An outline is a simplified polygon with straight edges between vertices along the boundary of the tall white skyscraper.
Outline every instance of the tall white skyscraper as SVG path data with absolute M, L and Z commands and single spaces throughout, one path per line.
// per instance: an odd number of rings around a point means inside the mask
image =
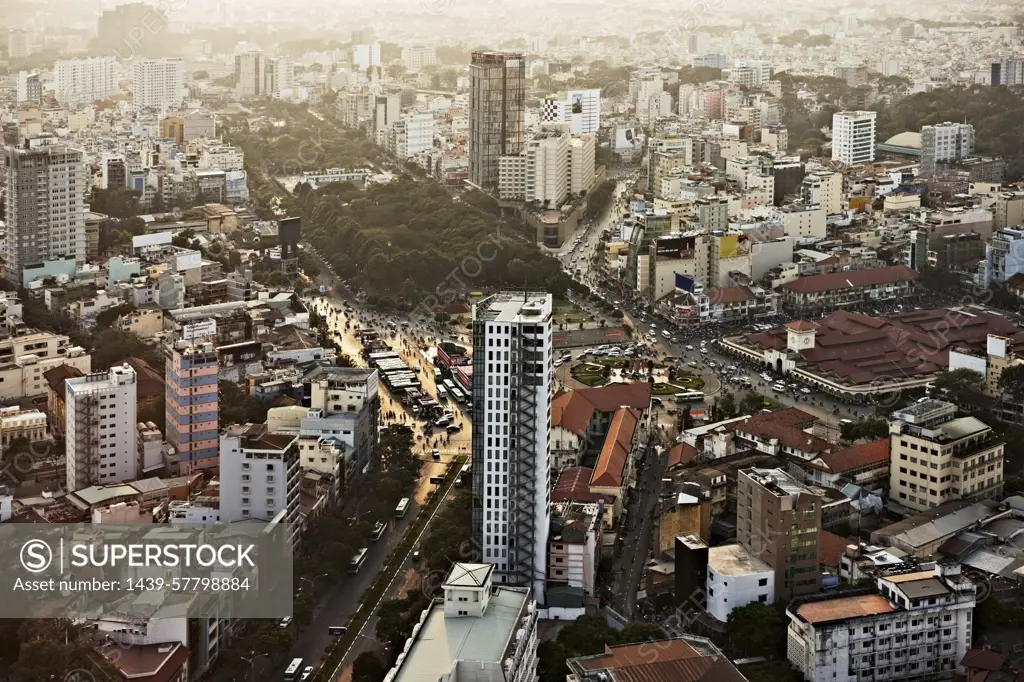
M 502 292 L 476 304 L 473 310 L 473 431 L 472 435 L 473 533 L 483 552 L 483 561 L 494 565 L 498 584 L 532 585 L 538 603 L 544 603 L 549 525 L 549 497 L 550 481 L 548 447 L 552 374 L 552 295 L 546 293 Z
M 59 142 L 57 137 L 28 138 L 20 147 L 11 146 L 6 148 L 3 168 L 7 223 L 6 258 L 6 278 L 21 285 L 24 267 L 63 257 L 74 257 L 76 262 L 84 263 L 86 259 L 86 244 L 84 214 L 84 196 L 87 181 L 82 153 Z
M 135 63 L 133 69 L 133 104 L 136 109 L 174 107 L 178 106 L 185 97 L 185 63 L 181 58 L 143 59 Z
M 358 44 L 353 47 L 352 56 L 352 63 L 354 68 L 364 72 L 371 67 L 377 67 L 381 66 L 380 43 L 373 43 L 371 44 Z
M 137 377 L 133 368 L 126 364 L 108 370 L 66 380 L 66 485 L 69 492 L 97 484 L 104 485 L 133 480 L 137 477 L 137 462 L 136 441 Z
M 97 57 L 93 58 L 65 60 L 57 61 L 54 66 L 55 96 L 59 102 L 72 105 L 92 102 L 105 99 L 119 93 L 118 77 L 119 69 L 117 61 L 114 57 Z
M 832 136 L 832 159 L 848 165 L 859 165 L 873 162 L 875 158 L 876 124 L 877 113 L 873 111 L 847 111 L 833 114 Z

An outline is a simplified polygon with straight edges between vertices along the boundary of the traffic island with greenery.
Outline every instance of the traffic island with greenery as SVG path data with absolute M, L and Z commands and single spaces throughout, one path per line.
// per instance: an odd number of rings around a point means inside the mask
M 337 668 L 343 660 L 368 619 L 401 568 L 419 536 L 435 511 L 449 493 L 467 459 L 467 457 L 459 455 L 450 463 L 443 482 L 406 530 L 400 543 L 391 553 L 373 583 L 360 597 L 360 606 L 346 624 L 348 631 L 334 642 L 321 664 L 311 678 L 311 682 L 329 682 Z
M 673 385 L 680 387 L 679 391 L 686 390 L 702 390 L 705 386 L 705 381 L 698 376 L 684 369 L 674 367 L 670 369 L 669 382 Z
M 574 365 L 570 370 L 570 374 L 574 380 L 589 387 L 594 387 L 601 386 L 608 383 L 612 369 L 610 365 L 591 362 L 585 362 Z

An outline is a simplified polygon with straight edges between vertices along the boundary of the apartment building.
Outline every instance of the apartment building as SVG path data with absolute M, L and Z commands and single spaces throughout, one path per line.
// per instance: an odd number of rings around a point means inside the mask
M 95 57 L 83 59 L 61 60 L 54 63 L 54 84 L 55 96 L 58 102 L 72 106 L 106 99 L 119 93 L 118 76 L 119 67 L 115 57 Z
M 750 468 L 737 471 L 737 542 L 752 556 L 770 567 L 774 574 L 774 601 L 787 601 L 798 596 L 817 593 L 820 588 L 820 577 L 817 535 L 821 528 L 823 499 L 781 469 L 764 469 Z
M 405 653 L 385 677 L 392 682 L 416 682 L 422 680 L 454 679 L 470 674 L 475 682 L 531 682 L 537 678 L 537 606 L 528 588 L 516 588 L 494 584 L 494 565 L 455 563 L 442 585 L 443 596 L 437 599 L 425 610 L 404 649 Z
M 931 177 L 937 172 L 941 163 L 957 162 L 973 156 L 975 145 L 975 132 L 972 124 L 946 122 L 940 124 L 923 126 L 921 130 L 921 155 L 920 176 Z
M 66 487 L 69 492 L 97 484 L 106 485 L 137 479 L 136 433 L 137 377 L 131 365 L 125 364 L 103 372 L 92 373 L 79 377 L 70 377 L 65 380 Z
M 956 417 L 956 404 L 930 399 L 919 402 L 893 413 L 890 418 L 890 503 L 911 513 L 924 511 L 953 500 L 996 498 L 1002 493 L 1004 443 L 986 424 L 974 417 Z
M 972 642 L 972 623 L 977 594 L 976 585 L 960 573 L 960 565 L 925 564 L 913 572 L 895 572 L 877 577 L 876 589 L 800 598 L 793 601 L 788 608 L 787 652 L 790 663 L 802 672 L 807 682 L 862 682 L 866 680 L 912 682 L 948 679 L 965 672 L 960 663 Z
M 180 461 L 180 472 L 185 474 L 202 469 L 213 468 L 218 465 L 218 439 L 219 401 L 218 387 L 219 355 L 213 343 L 181 340 L 165 348 L 165 373 L 166 389 L 165 402 L 166 440 L 174 449 Z
M 582 590 L 584 595 L 591 596 L 595 594 L 596 575 L 603 543 L 603 537 L 601 520 L 596 516 L 597 506 L 591 512 L 578 508 L 570 508 L 564 516 L 552 517 L 552 529 L 548 549 L 548 588 L 560 585 Z
M 294 548 L 299 533 L 301 468 L 299 462 L 298 436 L 293 434 L 275 434 L 268 431 L 266 423 L 229 426 L 220 437 L 220 521 L 227 523 L 246 520 L 270 521 L 278 518 L 287 525 L 290 543 Z
M 8 46 L 8 57 L 11 59 L 22 59 L 28 57 L 31 53 L 31 36 L 29 32 L 19 29 L 11 29 L 8 32 L 7 48 Z
M 819 205 L 812 205 L 792 204 L 781 209 L 782 224 L 786 235 L 798 238 L 806 238 L 818 240 L 825 239 L 827 234 L 826 215 L 826 210 Z
M 186 68 L 184 60 L 177 58 L 142 59 L 133 65 L 133 105 L 135 109 L 175 107 L 181 104 L 186 94 L 184 85 Z
M 484 560 L 495 564 L 498 583 L 531 585 L 539 603 L 544 603 L 550 512 L 550 476 L 549 455 L 552 366 L 552 294 L 543 293 L 499 293 L 473 305 L 473 374 L 472 378 L 473 414 L 472 445 L 473 534 L 483 551 Z
M 801 202 L 806 205 L 820 205 L 828 215 L 840 213 L 843 207 L 843 175 L 833 172 L 813 172 L 804 176 L 800 183 L 798 191 Z
M 571 139 L 569 149 L 569 192 L 574 195 L 581 195 L 590 190 L 595 180 L 596 136 L 592 134 L 582 134 Z
M 435 47 L 422 46 L 404 47 L 402 53 L 402 59 L 407 71 L 412 73 L 416 73 L 420 71 L 425 67 L 434 65 L 438 63 L 436 51 Z
M 86 251 L 84 200 L 87 183 L 82 153 L 59 142 L 57 137 L 42 136 L 26 139 L 21 147 L 6 147 L 3 178 L 7 225 L 6 278 L 20 285 L 28 284 L 23 278 L 26 268 L 60 258 L 73 257 L 77 263 L 85 263 Z
M 997 230 L 1024 225 L 1024 192 L 1007 192 L 997 195 L 994 210 L 994 228 Z
M 46 395 L 49 386 L 44 374 L 53 368 L 66 365 L 84 373 L 91 372 L 91 357 L 83 348 L 71 345 L 68 337 L 47 332 L 32 333 L 0 340 L 0 401 L 15 401 L 25 398 Z
M 875 158 L 876 130 L 877 111 L 846 111 L 833 114 L 832 131 L 832 159 L 848 165 L 860 165 L 873 162 Z
M 267 58 L 265 62 L 263 92 L 267 97 L 280 98 L 294 87 L 294 61 L 287 57 Z
M 354 454 L 356 467 L 359 472 L 364 472 L 376 466 L 378 461 L 377 444 L 378 440 L 380 401 L 379 388 L 379 372 L 375 369 L 322 366 L 314 368 L 301 379 L 304 391 L 303 406 L 316 410 L 317 414 L 308 414 L 301 424 L 303 437 L 327 437 L 349 448 Z

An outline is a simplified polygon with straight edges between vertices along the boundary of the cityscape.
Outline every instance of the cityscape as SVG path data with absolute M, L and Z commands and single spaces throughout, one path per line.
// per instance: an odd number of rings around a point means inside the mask
M 887 3 L 641 2 L 390 0 L 380 3 L 251 0 L 6 0 L 0 7 L 0 514 L 10 578 L 39 592 L 0 601 L 0 679 L 19 682 L 1014 682 L 1024 679 L 1024 4 L 999 0 L 941 0 L 912 8 Z M 256 561 L 221 563 L 151 564 L 156 542 L 207 549 L 248 536 Z M 110 566 L 67 565 L 35 533 L 63 532 Z M 121 547 L 144 548 L 145 563 L 113 565 Z

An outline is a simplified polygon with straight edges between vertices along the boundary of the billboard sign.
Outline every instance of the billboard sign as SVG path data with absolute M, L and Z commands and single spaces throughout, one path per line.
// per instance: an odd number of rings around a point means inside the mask
M 677 291 L 684 291 L 692 293 L 695 287 L 695 281 L 694 276 L 677 273 L 675 275 L 675 287 Z
M 750 254 L 750 240 L 748 235 L 723 235 L 719 241 L 719 258 L 724 259 L 739 258 Z
M 191 341 L 215 336 L 217 332 L 216 319 L 210 319 L 190 324 L 183 325 L 181 332 L 183 339 Z
M 695 255 L 696 238 L 692 236 L 687 236 L 683 237 L 670 237 L 658 239 L 655 243 L 655 249 L 656 255 L 660 258 L 685 259 L 693 259 Z

